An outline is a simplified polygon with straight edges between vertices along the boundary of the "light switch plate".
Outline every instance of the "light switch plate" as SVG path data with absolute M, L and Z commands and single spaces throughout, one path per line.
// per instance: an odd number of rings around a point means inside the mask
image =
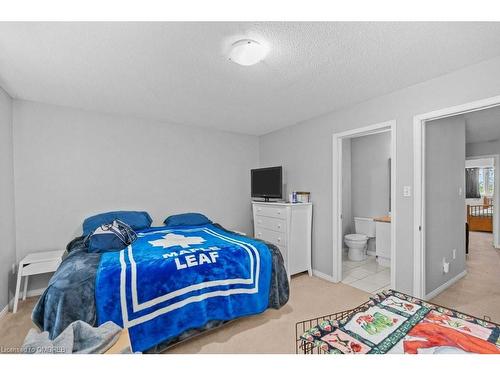
M 411 186 L 404 186 L 403 189 L 403 196 L 406 197 L 411 197 Z

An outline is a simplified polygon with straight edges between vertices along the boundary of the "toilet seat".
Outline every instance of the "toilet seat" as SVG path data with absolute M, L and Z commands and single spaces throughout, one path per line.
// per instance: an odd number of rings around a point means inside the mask
M 363 234 L 349 234 L 345 236 L 345 239 L 351 241 L 367 241 L 369 237 Z

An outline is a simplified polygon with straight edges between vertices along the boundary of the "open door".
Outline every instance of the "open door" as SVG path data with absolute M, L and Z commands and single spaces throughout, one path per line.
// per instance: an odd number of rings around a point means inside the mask
M 465 224 L 466 220 L 465 207 L 465 121 L 463 117 L 457 116 L 427 122 L 425 128 L 425 177 L 424 181 L 425 233 L 424 243 L 425 259 L 425 284 L 424 295 L 431 298 L 442 290 L 451 281 L 465 270 Z

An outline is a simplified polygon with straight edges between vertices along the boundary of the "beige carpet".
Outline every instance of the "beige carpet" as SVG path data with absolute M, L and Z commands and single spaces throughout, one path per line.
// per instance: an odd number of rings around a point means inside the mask
M 352 308 L 367 300 L 370 294 L 343 284 L 335 284 L 303 274 L 292 278 L 291 287 L 291 295 L 289 303 L 279 310 L 269 310 L 260 315 L 241 319 L 181 344 L 169 350 L 168 353 L 294 353 L 295 322 Z M 500 322 L 500 252 L 491 247 L 491 234 L 471 233 L 471 251 L 467 261 L 468 275 L 434 299 L 434 302 L 480 317 L 488 314 L 495 322 Z M 30 319 L 31 310 L 36 302 L 36 298 L 32 298 L 21 303 L 17 314 L 8 313 L 0 322 L 0 347 L 19 347 L 29 329 L 33 326 Z
M 435 298 L 431 301 L 481 318 L 486 315 L 490 317 L 492 321 L 500 323 L 500 251 L 492 247 L 492 233 L 470 232 L 469 251 L 467 258 L 467 275 Z
M 0 321 L 0 347 L 4 353 L 5 349 L 9 350 L 12 348 L 19 348 L 30 328 L 34 328 L 35 327 L 31 320 L 31 312 L 36 302 L 38 297 L 27 298 L 27 301 L 19 301 L 17 314 L 9 312 Z

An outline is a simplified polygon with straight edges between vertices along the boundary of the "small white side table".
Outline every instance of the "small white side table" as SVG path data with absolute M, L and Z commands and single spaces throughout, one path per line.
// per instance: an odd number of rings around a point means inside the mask
M 22 278 L 25 277 L 24 283 L 23 302 L 26 298 L 29 275 L 32 275 L 53 272 L 57 269 L 61 262 L 64 250 L 55 250 L 57 251 L 52 251 L 31 253 L 21 260 L 19 264 L 17 278 L 15 297 L 14 300 L 13 313 L 17 312 L 18 301 Z

